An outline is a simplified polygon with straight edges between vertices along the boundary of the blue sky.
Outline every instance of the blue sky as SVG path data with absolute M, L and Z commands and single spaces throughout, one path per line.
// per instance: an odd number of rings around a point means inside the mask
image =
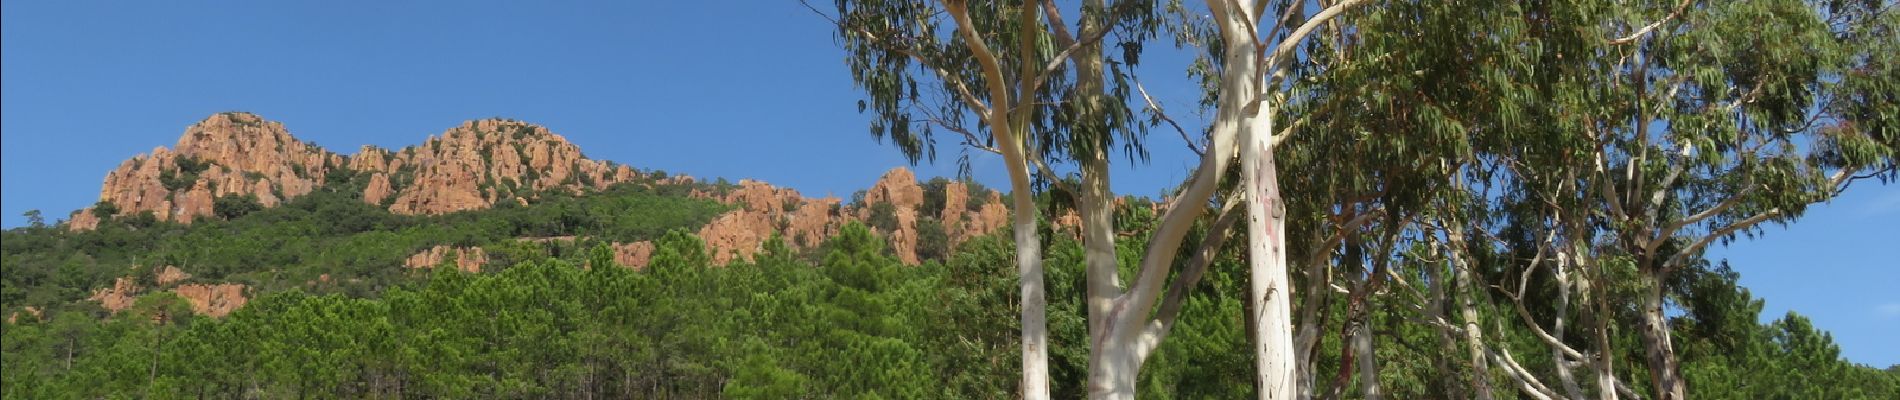
M 811 194 L 847 196 L 905 161 L 894 148 L 872 141 L 830 25 L 793 1 L 729 2 L 665 1 L 581 2 L 123 2 L 22 0 L 0 3 L 0 161 L 0 224 L 21 226 L 25 210 L 38 209 L 55 219 L 95 201 L 104 175 L 126 158 L 174 143 L 185 127 L 215 112 L 240 110 L 284 123 L 296 136 L 348 155 L 365 143 L 390 148 L 416 144 L 465 120 L 501 116 L 543 124 L 579 145 L 591 157 L 703 177 L 756 178 Z M 1834 334 L 1851 360 L 1879 366 L 1900 363 L 1900 346 L 1889 338 L 1900 326 L 1900 262 L 1893 261 L 1893 224 L 1900 221 L 1900 188 L 1868 184 L 1786 229 L 1771 227 L 1766 238 L 1716 250 L 1743 273 L 1743 282 L 1766 301 L 1770 318 L 1794 308 Z M 1155 132 L 1148 165 L 1121 165 L 1114 179 L 1117 192 L 1150 196 L 1184 178 L 1191 155 L 1172 132 Z M 1200 120 L 1190 112 L 1199 89 L 1183 84 L 1184 59 L 1166 51 L 1146 58 L 1142 73 L 1153 93 L 1190 127 Z M 957 149 L 946 141 L 935 165 L 916 166 L 921 176 L 953 175 Z M 979 180 L 999 188 L 1003 177 L 993 157 L 977 156 L 973 172 Z

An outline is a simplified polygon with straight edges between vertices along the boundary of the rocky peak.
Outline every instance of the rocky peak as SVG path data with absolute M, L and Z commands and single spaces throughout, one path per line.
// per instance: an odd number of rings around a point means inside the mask
M 451 259 L 458 270 L 466 272 L 480 272 L 482 268 L 488 261 L 487 253 L 482 247 L 454 247 L 443 245 L 438 245 L 417 253 L 405 260 L 404 266 L 413 269 L 427 269 L 442 265 L 445 259 Z
M 108 217 L 150 212 L 159 220 L 185 223 L 214 214 L 213 201 L 223 195 L 252 195 L 266 208 L 308 193 L 325 184 L 332 171 L 340 169 L 369 175 L 361 198 L 370 204 L 387 205 L 392 212 L 411 214 L 437 214 L 491 207 L 497 201 L 525 202 L 545 190 L 591 191 L 638 178 L 641 174 L 627 166 L 587 159 L 577 146 L 544 127 L 519 121 L 500 119 L 470 120 L 420 144 L 393 151 L 366 145 L 347 158 L 297 139 L 281 124 L 250 113 L 218 113 L 188 127 L 172 149 L 161 147 L 129 159 L 107 175 L 99 199 L 117 208 Z M 90 207 L 72 215 L 68 228 L 76 230 L 94 229 L 100 220 Z
M 217 318 L 223 317 L 246 304 L 248 300 L 245 294 L 248 287 L 242 284 L 231 283 L 213 284 L 194 284 L 177 285 L 169 291 L 186 301 L 194 313 Z M 88 300 L 99 302 L 103 308 L 114 314 L 130 308 L 136 303 L 137 299 L 145 290 L 132 276 L 116 278 L 112 286 L 95 290 Z M 189 279 L 191 275 L 173 266 L 164 266 L 156 271 L 156 280 L 160 288 L 170 287 L 185 279 Z
M 950 247 L 969 238 L 992 232 L 1006 225 L 1008 214 L 997 193 L 991 191 L 975 194 L 983 198 L 973 199 L 968 186 L 955 181 L 944 185 L 945 199 L 942 209 L 926 210 L 926 191 L 910 170 L 899 167 L 886 172 L 865 193 L 862 203 L 846 209 L 837 197 L 805 198 L 792 189 L 777 188 L 763 182 L 742 179 L 738 186 L 724 193 L 699 193 L 695 195 L 737 206 L 734 210 L 718 216 L 699 232 L 716 264 L 753 257 L 773 234 L 779 235 L 794 248 L 807 249 L 816 247 L 835 234 L 846 222 L 859 222 L 878 227 L 877 231 L 887 239 L 899 261 L 913 265 L 921 263 L 919 248 L 923 236 L 919 222 L 936 218 Z
M 390 193 L 396 196 L 391 208 L 393 212 L 408 214 L 436 214 L 486 208 L 498 201 L 521 201 L 537 192 L 558 188 L 576 192 L 598 189 L 637 178 L 638 174 L 629 167 L 585 158 L 578 147 L 542 126 L 504 119 L 485 119 L 465 123 L 427 141 L 423 145 L 406 148 L 389 159 L 381 169 L 372 169 L 372 186 L 365 191 L 365 201 L 380 201 Z M 413 177 L 413 181 L 396 180 L 401 189 L 382 187 L 374 182 L 390 180 L 380 175 L 400 175 L 404 172 Z M 375 168 L 376 161 L 367 160 L 357 163 L 353 163 Z
M 159 220 L 185 223 L 214 214 L 212 200 L 223 195 L 253 195 L 265 206 L 274 206 L 282 200 L 306 194 L 321 184 L 327 172 L 344 164 L 339 156 L 295 139 L 280 123 L 267 121 L 253 114 L 230 112 L 216 114 L 188 127 L 172 150 L 161 147 L 129 159 L 107 174 L 99 199 L 113 204 L 118 210 L 115 216 L 150 212 Z M 89 208 L 75 215 L 69 228 L 88 229 L 96 227 L 97 219 Z
M 923 190 L 913 173 L 906 168 L 899 167 L 888 171 L 876 181 L 874 185 L 867 190 L 864 200 L 866 204 L 888 203 L 896 207 L 909 207 L 914 209 L 923 205 L 924 195 Z

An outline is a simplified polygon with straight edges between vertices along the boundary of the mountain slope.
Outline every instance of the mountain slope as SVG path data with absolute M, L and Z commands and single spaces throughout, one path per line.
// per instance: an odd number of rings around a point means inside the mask
M 219 113 L 187 128 L 173 150 L 161 147 L 129 159 L 107 175 L 101 191 L 101 205 L 73 214 L 70 229 L 93 229 L 99 218 L 152 212 L 158 220 L 186 223 L 214 215 L 214 199 L 225 195 L 255 196 L 265 208 L 308 193 L 314 188 L 352 172 L 370 175 L 361 199 L 400 214 L 434 214 L 488 208 L 498 201 L 526 202 L 520 195 L 555 189 L 575 191 L 598 189 L 637 178 L 637 173 L 627 166 L 587 159 L 576 146 L 546 128 L 514 120 L 488 119 L 466 122 L 424 142 L 394 152 L 366 145 L 349 158 L 294 138 L 282 124 L 247 113 Z
M 778 235 L 794 250 L 813 251 L 851 222 L 863 222 L 886 239 L 892 257 L 910 266 L 945 257 L 957 244 L 1002 228 L 1008 217 L 999 194 L 974 184 L 938 178 L 921 184 L 909 170 L 894 168 L 848 204 L 836 197 L 808 198 L 794 190 L 752 180 L 703 182 L 687 175 L 672 176 L 585 157 L 577 146 L 542 126 L 505 119 L 470 120 L 416 145 L 392 151 L 367 145 L 347 157 L 295 138 L 282 124 L 248 113 L 217 113 L 187 128 L 173 149 L 161 147 L 129 159 L 106 176 L 98 205 L 78 211 L 61 230 L 11 232 L 8 241 L 9 279 L 5 306 L 55 307 L 84 296 L 117 313 L 144 292 L 171 289 L 197 304 L 213 302 L 194 293 L 217 293 L 227 306 L 206 314 L 221 315 L 242 304 L 244 295 L 301 287 L 373 295 L 409 270 L 449 264 L 466 271 L 497 270 L 527 259 L 554 257 L 599 246 L 612 253 L 616 264 L 641 269 L 653 255 L 655 238 L 671 229 L 697 233 L 715 265 L 750 259 Z M 188 281 L 160 277 L 166 270 L 193 277 Z

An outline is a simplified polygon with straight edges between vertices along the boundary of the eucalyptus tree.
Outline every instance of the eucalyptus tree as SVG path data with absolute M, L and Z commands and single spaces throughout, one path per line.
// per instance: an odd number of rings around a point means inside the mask
M 1785 223 L 1799 217 L 1808 205 L 1832 198 L 1860 178 L 1893 176 L 1900 112 L 1895 106 L 1900 79 L 1894 53 L 1900 48 L 1892 5 L 1879 2 L 1808 2 L 1792 0 L 1759 0 L 1705 4 L 1688 1 L 1669 7 L 1614 8 L 1610 15 L 1643 15 L 1657 21 L 1637 28 L 1610 24 L 1600 55 L 1611 62 L 1599 64 L 1609 86 L 1600 90 L 1603 114 L 1589 115 L 1584 132 L 1594 142 L 1592 177 L 1605 212 L 1597 216 L 1620 251 L 1634 261 L 1644 289 L 1638 306 L 1641 338 L 1655 396 L 1664 399 L 1683 399 L 1687 395 L 1665 310 L 1667 288 L 1680 270 L 1693 266 L 1710 244 L 1744 233 L 1754 234 L 1763 223 Z
M 1026 399 L 1048 398 L 1048 336 L 1043 271 L 1030 157 L 1036 157 L 1033 134 L 1038 126 L 1046 126 L 1054 114 L 1051 87 L 1062 85 L 1064 60 L 1079 49 L 1079 43 L 1054 54 L 1042 17 L 1041 1 L 1000 2 L 874 0 L 837 2 L 834 23 L 848 55 L 846 62 L 857 85 L 867 93 L 858 110 L 873 114 L 871 133 L 879 140 L 888 139 L 913 162 L 936 158 L 935 130 L 941 129 L 961 134 L 962 145 L 1001 154 L 1010 182 L 1020 293 L 1023 376 L 1021 391 Z
M 1597 396 L 1641 395 L 1617 379 L 1609 325 L 1626 318 L 1636 321 L 1651 397 L 1681 399 L 1687 395 L 1665 307 L 1673 292 L 1696 279 L 1707 246 L 1743 234 L 1756 234 L 1763 223 L 1784 223 L 1797 218 L 1808 205 L 1830 199 L 1861 178 L 1894 177 L 1896 108 L 1895 16 L 1879 2 L 1807 2 L 1788 0 L 1764 0 L 1706 4 L 1687 1 L 1671 4 L 1527 3 L 1525 17 L 1550 24 L 1527 47 L 1542 55 L 1520 70 L 1523 97 L 1500 98 L 1520 105 L 1531 118 L 1499 125 L 1504 142 L 1478 140 L 1478 171 L 1504 171 L 1469 181 L 1483 186 L 1500 181 L 1511 193 L 1495 198 L 1476 193 L 1471 201 L 1499 200 L 1506 209 L 1480 210 L 1471 214 L 1492 214 L 1517 234 L 1496 244 L 1515 248 L 1516 258 L 1499 259 L 1469 252 L 1485 246 L 1455 242 L 1451 248 L 1462 264 L 1492 263 L 1524 269 L 1502 274 L 1517 281 L 1499 289 L 1528 331 L 1550 349 L 1558 384 L 1546 384 L 1502 347 L 1485 345 L 1477 330 L 1464 330 L 1472 345 L 1474 369 L 1495 365 L 1526 395 L 1537 398 L 1574 398 L 1587 396 L 1571 370 L 1575 365 L 1591 364 Z M 1547 329 L 1526 306 L 1534 272 L 1547 267 L 1556 286 Z M 1572 288 L 1590 307 L 1589 341 L 1580 343 L 1564 339 Z M 1501 231 L 1472 229 L 1470 220 L 1445 222 L 1452 242 L 1479 235 L 1494 241 Z
M 1046 349 L 1040 263 L 1030 179 L 1034 172 L 1059 183 L 1049 165 L 1065 156 L 1079 165 L 1087 264 L 1091 397 L 1132 398 L 1139 367 L 1170 329 L 1182 294 L 1215 255 L 1227 228 L 1246 202 L 1257 208 L 1250 237 L 1265 241 L 1273 223 L 1265 221 L 1267 202 L 1278 202 L 1277 192 L 1263 187 L 1248 201 L 1228 200 L 1210 235 L 1173 284 L 1167 282 L 1189 229 L 1204 216 L 1223 178 L 1239 153 L 1238 138 L 1263 110 L 1256 100 L 1271 60 L 1290 58 L 1295 44 L 1324 21 L 1358 1 L 1328 8 L 1307 19 L 1275 46 L 1266 45 L 1255 30 L 1266 3 L 1209 1 L 1209 10 L 1223 28 L 1225 46 L 1219 111 L 1198 166 L 1167 206 L 1129 283 L 1119 277 L 1107 164 L 1111 148 L 1119 143 L 1133 156 L 1143 147 L 1130 120 L 1129 90 L 1116 66 L 1137 63 L 1143 43 L 1154 34 L 1156 5 L 1147 1 L 1084 2 L 1076 29 L 1067 27 L 1054 4 L 1039 1 L 975 2 L 949 0 L 933 5 L 918 1 L 840 1 L 836 18 L 854 77 L 871 101 L 860 104 L 874 114 L 873 135 L 890 139 L 914 161 L 934 153 L 933 128 L 961 133 L 964 145 L 1001 153 L 1011 176 L 1023 299 L 1024 395 L 1033 398 L 1046 397 Z M 1263 397 L 1280 397 L 1291 390 L 1290 341 L 1255 340 L 1262 371 L 1283 371 L 1260 375 Z M 1273 254 L 1285 246 L 1258 246 L 1256 265 L 1282 265 L 1277 285 L 1284 286 L 1284 259 Z M 1278 305 L 1280 311 L 1260 320 L 1263 331 L 1291 331 L 1285 304 Z M 1099 43 L 1113 31 L 1123 51 L 1121 57 L 1105 62 Z M 920 81 L 937 85 L 934 95 L 918 89 Z M 974 119 L 982 132 L 965 128 L 964 119 Z M 1253 163 L 1267 166 L 1251 175 L 1272 174 L 1270 163 Z M 1276 284 L 1261 282 L 1257 294 Z M 954 23 L 954 32 L 941 27 Z

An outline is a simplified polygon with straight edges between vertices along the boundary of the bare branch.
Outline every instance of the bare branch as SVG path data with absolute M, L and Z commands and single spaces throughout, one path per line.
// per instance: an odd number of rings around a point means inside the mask
M 1134 82 L 1138 92 L 1146 103 L 1149 110 L 1153 110 L 1154 114 L 1161 120 L 1167 123 L 1175 129 L 1186 143 L 1187 147 L 1192 151 L 1198 155 L 1204 155 L 1205 151 L 1198 145 L 1174 119 L 1170 118 L 1155 99 L 1150 96 L 1137 77 Z
M 1084 32 L 1085 37 L 1072 43 L 1054 56 L 1040 71 L 1035 73 L 1031 81 L 1031 88 L 1039 90 L 1046 77 L 1058 71 L 1063 64 L 1071 60 L 1072 55 L 1084 47 L 1098 42 L 1106 36 L 1108 29 L 1101 29 L 1095 32 Z
M 999 60 L 989 48 L 987 44 L 975 30 L 963 0 L 942 0 L 942 3 L 957 23 L 959 32 L 964 38 L 966 45 L 980 64 L 992 99 L 996 104 L 995 108 L 983 108 L 985 118 L 1004 145 L 1006 152 L 1022 144 L 1012 130 L 1011 122 L 996 110 L 1009 110 L 1010 97 Z M 969 92 L 960 86 L 959 92 Z
M 1507 349 L 1493 350 L 1487 348 L 1486 352 L 1490 354 L 1494 363 L 1507 370 L 1509 376 L 1519 384 L 1520 391 L 1533 398 L 1544 400 L 1563 399 L 1565 398 L 1557 393 L 1539 380 L 1529 371 L 1516 362 Z
M 1053 30 L 1058 45 L 1066 47 L 1073 46 L 1075 42 L 1075 38 L 1070 33 L 1067 28 L 1065 23 L 1053 1 L 1046 1 L 1041 4 L 1042 10 Z
M 1613 180 L 1608 178 L 1610 171 L 1607 165 L 1606 142 L 1598 138 L 1595 154 L 1595 172 L 1601 177 L 1606 179 L 1597 179 L 1597 184 L 1601 185 L 1604 198 L 1612 215 L 1619 220 L 1627 220 L 1629 216 L 1623 207 L 1620 195 Z
M 1272 53 L 1266 56 L 1261 68 L 1267 76 L 1274 77 L 1260 88 L 1263 92 L 1281 78 L 1280 60 L 1284 57 L 1293 53 L 1298 43 L 1319 26 L 1342 13 L 1351 9 L 1370 3 L 1366 0 L 1345 0 L 1317 13 L 1300 26 L 1291 32 L 1288 37 L 1276 46 Z
M 1695 224 L 1719 214 L 1740 203 L 1743 198 L 1755 188 L 1751 186 L 1746 188 L 1720 203 L 1705 210 L 1670 225 L 1655 234 L 1644 247 L 1644 254 L 1652 254 L 1677 231 L 1685 227 Z
M 1748 228 L 1782 214 L 1780 209 L 1776 208 L 1733 223 L 1706 235 L 1690 246 L 1686 247 L 1670 258 L 1663 264 L 1662 269 L 1664 275 L 1681 263 L 1717 239 L 1732 234 L 1737 231 Z
M 991 153 L 1000 155 L 1001 151 L 997 148 L 986 145 L 976 134 L 958 125 L 954 124 L 927 110 L 920 107 L 916 109 L 925 117 L 926 121 L 950 131 L 962 135 L 965 139 L 963 145 L 975 149 Z
M 1072 193 L 1080 193 L 1077 189 L 1061 179 L 1062 175 L 1058 174 L 1046 164 L 1041 156 L 1030 154 L 1025 154 L 1025 158 L 1035 165 L 1041 173 L 1050 178 L 1049 181 L 1060 189 Z
M 1620 45 L 1632 43 L 1655 30 L 1664 24 L 1680 16 L 1695 0 L 1682 0 L 1672 12 L 1661 19 L 1641 28 L 1630 35 L 1624 37 L 1611 40 L 1608 43 L 1612 45 Z
M 1237 194 L 1227 200 L 1219 217 L 1210 227 L 1200 245 L 1179 275 L 1174 279 L 1163 298 L 1155 317 L 1144 330 L 1140 339 L 1142 344 L 1137 350 L 1137 359 L 1144 359 L 1159 342 L 1159 338 L 1167 336 L 1178 315 L 1186 295 L 1199 281 L 1207 268 L 1217 257 L 1219 251 L 1224 245 L 1231 227 L 1241 214 L 1239 205 L 1245 201 Z
M 1295 130 L 1304 126 L 1308 122 L 1307 114 L 1302 116 L 1283 127 L 1272 137 L 1269 146 L 1271 148 L 1277 148 L 1291 137 Z

